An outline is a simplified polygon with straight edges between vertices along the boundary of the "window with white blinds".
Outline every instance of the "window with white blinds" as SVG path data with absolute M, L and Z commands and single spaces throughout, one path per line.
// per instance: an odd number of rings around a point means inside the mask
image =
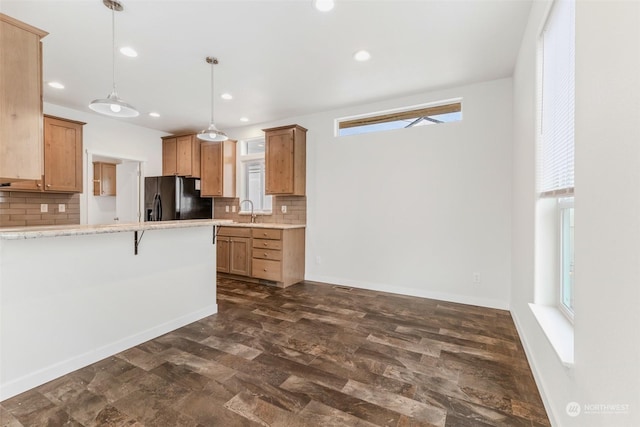
M 539 113 L 538 176 L 538 191 L 542 197 L 558 197 L 572 195 L 574 191 L 574 154 L 575 68 L 575 5 L 573 0 L 555 0 L 541 35 L 538 56 L 541 61 L 539 104 Z

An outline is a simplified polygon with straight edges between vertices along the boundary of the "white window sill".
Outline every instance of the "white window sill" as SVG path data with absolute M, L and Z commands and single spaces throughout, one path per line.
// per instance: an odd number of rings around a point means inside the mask
M 562 313 L 557 307 L 529 303 L 529 305 L 535 317 L 555 351 L 560 360 L 565 367 L 570 368 L 574 366 L 574 329 L 571 323 Z

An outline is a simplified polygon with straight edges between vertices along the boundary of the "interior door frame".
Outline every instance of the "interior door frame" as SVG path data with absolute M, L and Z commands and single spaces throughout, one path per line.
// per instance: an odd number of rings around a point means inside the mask
M 144 182 L 146 159 L 135 158 L 102 151 L 96 151 L 85 149 L 85 163 L 84 173 L 85 179 L 85 191 L 80 195 L 81 199 L 80 220 L 80 224 L 88 224 L 89 208 L 89 198 L 93 193 L 93 173 L 92 166 L 95 157 L 102 158 L 109 158 L 118 161 L 137 162 L 139 166 L 138 181 L 138 222 L 143 221 L 144 201 Z

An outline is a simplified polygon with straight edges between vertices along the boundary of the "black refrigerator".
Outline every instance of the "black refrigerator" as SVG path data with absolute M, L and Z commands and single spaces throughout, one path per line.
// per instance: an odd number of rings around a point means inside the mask
M 194 219 L 212 219 L 212 198 L 201 198 L 199 187 L 200 180 L 195 178 L 188 178 L 169 176 L 162 176 L 158 177 L 145 177 L 145 221 L 160 221 Z

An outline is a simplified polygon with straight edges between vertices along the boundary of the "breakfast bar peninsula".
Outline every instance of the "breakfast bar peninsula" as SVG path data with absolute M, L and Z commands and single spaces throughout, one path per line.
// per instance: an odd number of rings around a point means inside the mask
M 87 225 L 16 228 L 0 228 L 0 401 L 31 388 L 153 338 L 217 312 L 216 295 L 216 257 L 215 234 L 217 226 L 230 222 L 223 220 L 192 220 L 91 226 Z

